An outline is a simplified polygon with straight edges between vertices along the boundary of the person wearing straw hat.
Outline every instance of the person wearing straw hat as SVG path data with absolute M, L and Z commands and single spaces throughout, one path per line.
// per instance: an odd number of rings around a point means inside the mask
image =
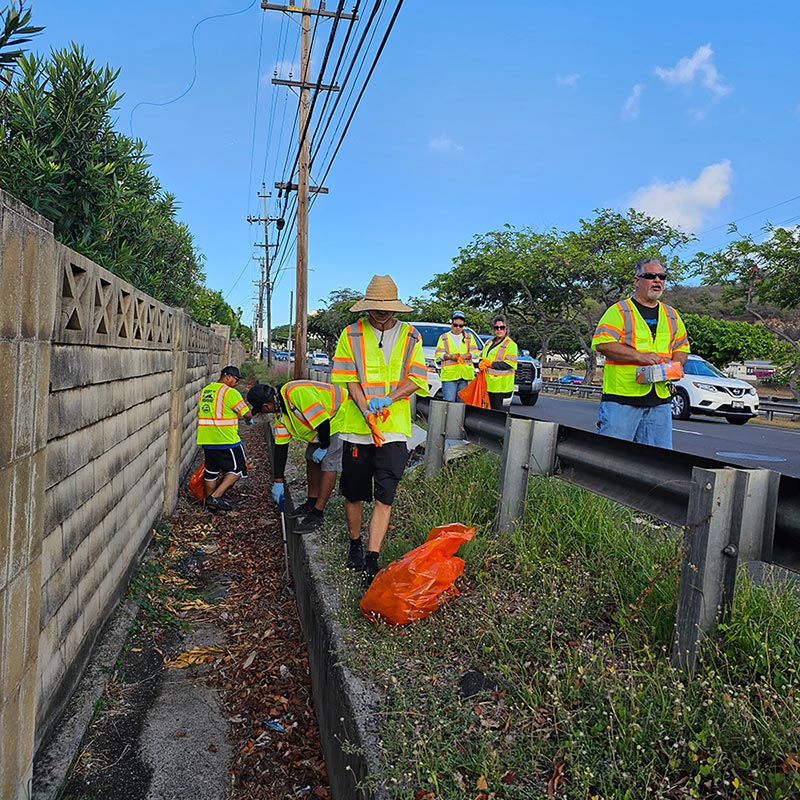
M 343 444 L 340 490 L 345 499 L 345 512 L 350 538 L 347 567 L 362 570 L 368 583 L 377 574 L 379 553 L 389 525 L 392 504 L 408 458 L 407 442 L 411 434 L 410 398 L 414 393 L 427 397 L 429 392 L 421 336 L 412 326 L 397 319 L 395 314 L 413 310 L 399 299 L 396 285 L 390 276 L 376 276 L 370 281 L 364 297 L 349 309 L 353 312 L 367 312 L 367 317 L 348 326 L 340 333 L 332 369 L 332 383 L 347 387 L 348 396 L 340 412 L 342 419 L 340 434 Z M 369 536 L 366 554 L 361 538 L 363 503 L 375 500 L 369 523 Z

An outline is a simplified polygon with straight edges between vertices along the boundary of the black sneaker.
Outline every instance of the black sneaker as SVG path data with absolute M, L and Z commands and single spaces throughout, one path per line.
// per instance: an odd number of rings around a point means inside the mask
M 229 511 L 233 509 L 233 507 L 231 503 L 223 498 L 217 498 L 212 495 L 206 498 L 205 504 L 207 509 L 211 511 Z
M 347 568 L 350 569 L 360 571 L 364 569 L 365 560 L 363 543 L 360 538 L 356 540 L 350 540 L 349 550 L 347 560 Z
M 311 512 L 315 505 L 316 500 L 307 500 L 300 505 L 296 507 L 290 512 L 286 511 L 286 516 L 290 518 L 301 518 L 307 516 Z
M 367 585 L 371 584 L 374 578 L 380 570 L 378 563 L 379 553 L 372 551 L 367 551 L 365 561 L 363 576 Z
M 312 532 L 320 527 L 324 520 L 324 516 L 320 514 L 310 513 L 295 524 L 292 531 L 297 534 L 306 534 Z

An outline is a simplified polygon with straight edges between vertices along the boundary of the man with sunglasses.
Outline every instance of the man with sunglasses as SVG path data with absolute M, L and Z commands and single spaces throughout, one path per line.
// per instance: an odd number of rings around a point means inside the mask
M 637 382 L 637 368 L 674 361 L 684 365 L 690 349 L 685 326 L 677 311 L 660 300 L 668 275 L 664 265 L 658 258 L 646 257 L 636 263 L 634 281 L 635 292 L 633 297 L 619 302 L 607 309 L 600 320 L 593 336 L 592 348 L 604 356 L 603 392 L 598 411 L 597 429 L 601 434 L 672 450 L 671 392 L 667 381 L 648 383 Z
M 238 423 L 240 416 L 251 424 L 252 414 L 241 394 L 235 388 L 241 377 L 237 366 L 229 365 L 222 369 L 219 380 L 209 384 L 202 389 L 199 401 L 197 442 L 204 449 L 204 484 L 206 496 L 205 506 L 210 511 L 229 511 L 234 507 L 223 496 L 239 479 L 247 474 L 245 454 L 238 431 Z
M 442 334 L 439 338 L 435 352 L 434 359 L 440 366 L 443 400 L 450 402 L 463 402 L 458 394 L 474 377 L 473 359 L 477 360 L 480 354 L 479 344 L 472 335 L 464 330 L 466 319 L 463 311 L 454 311 L 451 316 L 451 330 Z

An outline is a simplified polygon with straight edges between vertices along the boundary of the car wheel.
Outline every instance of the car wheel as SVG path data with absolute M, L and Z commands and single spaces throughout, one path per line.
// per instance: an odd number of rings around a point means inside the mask
M 539 398 L 539 392 L 523 395 L 519 395 L 521 403 L 525 406 L 534 406 L 537 402 Z
M 733 415 L 727 415 L 726 419 L 728 423 L 736 425 L 744 425 L 749 419 L 749 417 L 745 417 Z
M 689 418 L 690 414 L 690 408 L 688 396 L 683 389 L 677 388 L 671 399 L 671 411 L 673 419 L 679 419 L 684 420 Z

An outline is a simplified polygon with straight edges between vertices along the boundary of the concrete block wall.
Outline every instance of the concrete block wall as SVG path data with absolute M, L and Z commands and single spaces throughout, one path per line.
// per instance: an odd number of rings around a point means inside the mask
M 29 798 L 35 751 L 46 739 L 80 677 L 96 639 L 122 595 L 149 542 L 152 526 L 175 507 L 179 481 L 198 453 L 195 438 L 196 402 L 201 388 L 227 363 L 241 363 L 245 353 L 239 344 L 191 321 L 183 310 L 165 306 L 54 240 L 50 223 L 0 189 L 0 467 L 0 800 Z
M 48 422 L 46 401 L 50 366 L 50 342 L 55 311 L 57 289 L 54 271 L 37 272 L 38 264 L 54 262 L 52 224 L 7 194 L 0 194 L 0 398 L 0 636 L 0 798 L 24 797 L 30 785 L 35 745 L 35 722 L 42 559 L 42 533 L 45 510 L 44 484 Z

